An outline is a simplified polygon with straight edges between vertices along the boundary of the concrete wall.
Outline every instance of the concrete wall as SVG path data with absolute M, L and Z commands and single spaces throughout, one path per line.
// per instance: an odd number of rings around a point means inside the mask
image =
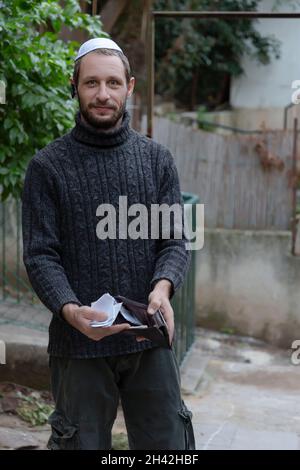
M 295 339 L 300 339 L 300 257 L 294 257 L 290 254 L 291 240 L 290 232 L 246 231 L 218 229 L 214 230 L 206 230 L 204 248 L 197 253 L 197 268 L 196 293 L 197 323 L 203 327 L 218 329 L 244 335 L 248 335 L 263 339 L 273 344 L 287 348 L 291 347 L 291 342 Z
M 232 81 L 230 101 L 232 106 L 240 108 L 256 108 L 283 107 L 290 103 L 292 94 L 291 85 L 292 81 L 300 78 L 298 45 L 300 41 L 300 19 L 262 19 L 257 22 L 255 27 L 262 35 L 272 35 L 280 41 L 281 56 L 279 60 L 273 59 L 269 65 L 258 65 L 257 62 L 249 58 L 245 58 L 243 62 L 244 75 Z M 274 0 L 264 0 L 259 6 L 259 10 L 264 11 L 271 11 L 274 4 Z M 279 11 L 295 11 L 287 2 L 283 2 Z

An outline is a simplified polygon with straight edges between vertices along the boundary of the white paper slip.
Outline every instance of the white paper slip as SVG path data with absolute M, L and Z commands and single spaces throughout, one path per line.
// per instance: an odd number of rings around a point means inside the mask
M 109 293 L 105 293 L 96 301 L 91 304 L 91 308 L 99 312 L 103 312 L 107 314 L 107 318 L 103 321 L 91 321 L 90 325 L 93 327 L 104 327 L 111 326 L 114 322 L 120 310 L 122 303 L 118 303 Z
M 141 325 L 139 326 L 131 326 L 130 329 L 144 329 L 149 327 L 146 325 Z

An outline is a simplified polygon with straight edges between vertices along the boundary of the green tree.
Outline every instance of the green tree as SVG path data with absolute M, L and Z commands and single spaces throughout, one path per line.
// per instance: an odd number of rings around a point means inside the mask
M 0 180 L 1 200 L 5 200 L 10 195 L 18 197 L 22 188 L 24 173 L 29 160 L 38 150 L 68 130 L 73 125 L 76 102 L 70 98 L 69 81 L 72 72 L 74 56 L 79 43 L 72 41 L 63 41 L 60 37 L 61 27 L 66 26 L 69 30 L 80 29 L 86 32 L 90 37 L 107 36 L 103 31 L 99 16 L 92 16 L 82 13 L 78 0 L 65 0 L 63 8 L 56 0 L 6 0 L 0 3 L 0 79 L 6 84 L 6 104 L 0 105 Z
M 272 58 L 279 58 L 280 54 L 279 42 L 274 37 L 261 35 L 255 28 L 255 20 L 246 19 L 230 20 L 211 19 L 207 20 L 191 19 L 158 19 L 156 31 L 156 80 L 157 86 L 156 91 L 166 97 L 175 97 L 179 103 L 186 105 L 192 110 L 196 104 L 203 103 L 212 109 L 227 101 L 229 92 L 230 77 L 237 76 L 243 74 L 242 59 L 245 55 L 253 57 L 261 64 L 268 64 Z M 174 10 L 233 11 L 255 11 L 262 0 L 155 0 L 154 7 L 158 10 Z

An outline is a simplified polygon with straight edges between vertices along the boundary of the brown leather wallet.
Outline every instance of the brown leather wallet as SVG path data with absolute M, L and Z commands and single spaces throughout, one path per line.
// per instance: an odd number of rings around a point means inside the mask
M 127 334 L 132 334 L 138 336 L 142 336 L 152 341 L 158 345 L 167 348 L 171 348 L 169 338 L 168 329 L 164 317 L 159 309 L 153 314 L 148 314 L 147 311 L 148 307 L 147 305 L 127 298 L 122 296 L 115 296 L 115 298 L 118 302 L 122 302 L 125 308 L 132 312 L 142 324 L 142 326 L 133 326 L 129 329 L 123 332 Z

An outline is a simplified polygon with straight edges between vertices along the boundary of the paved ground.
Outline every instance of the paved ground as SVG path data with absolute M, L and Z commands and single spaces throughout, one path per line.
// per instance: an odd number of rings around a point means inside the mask
M 12 325 L 24 327 L 33 331 L 47 331 L 51 315 L 49 311 L 38 301 L 34 304 L 26 303 L 23 301 L 21 305 L 15 300 L 9 297 L 5 300 L 1 299 L 0 304 L 0 327 L 2 332 L 2 326 L 7 325 Z
M 290 361 L 290 351 L 283 352 L 272 348 L 263 343 L 248 339 L 199 330 L 196 342 L 183 367 L 182 374 L 182 386 L 188 393 L 186 400 L 194 415 L 194 427 L 198 449 L 238 450 L 271 449 L 300 449 L 300 404 L 299 400 L 300 380 L 300 366 L 293 366 Z
M 182 387 L 184 399 L 188 407 L 192 410 L 197 449 L 300 449 L 300 402 L 298 397 L 300 388 L 300 366 L 293 366 L 290 361 L 290 351 L 277 350 L 263 343 L 251 339 L 221 334 L 199 329 L 194 346 L 182 365 Z M 37 380 L 45 366 L 47 333 L 3 323 L 0 327 L 0 338 L 6 341 L 13 368 L 15 382 L 26 382 L 28 371 L 24 371 L 22 364 L 31 360 L 32 381 Z M 8 401 L 4 409 L 0 409 L 0 448 L 5 449 L 25 447 L 45 448 L 49 433 L 49 426 L 43 426 L 32 428 L 13 413 L 13 403 Z M 120 411 L 112 433 L 118 438 L 118 445 L 124 446 L 126 432 L 122 415 Z M 7 380 L 2 368 L 6 366 L 0 366 L 0 381 Z

